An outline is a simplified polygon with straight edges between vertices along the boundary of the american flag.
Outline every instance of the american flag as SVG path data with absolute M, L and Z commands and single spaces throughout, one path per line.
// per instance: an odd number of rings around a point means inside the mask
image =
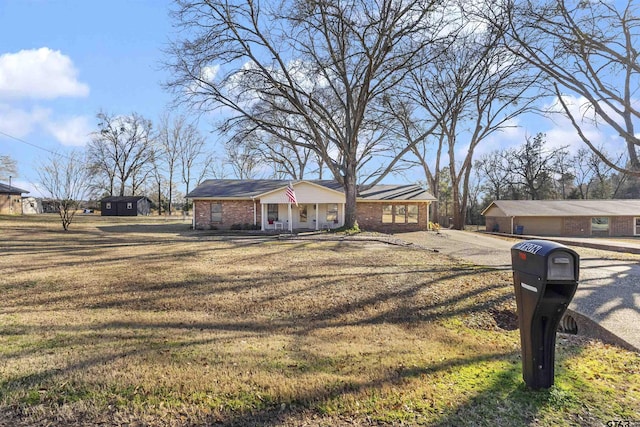
M 294 203 L 297 207 L 298 205 L 298 203 L 296 197 L 295 192 L 291 183 L 290 182 L 286 190 L 286 195 L 288 199 L 289 203 Z

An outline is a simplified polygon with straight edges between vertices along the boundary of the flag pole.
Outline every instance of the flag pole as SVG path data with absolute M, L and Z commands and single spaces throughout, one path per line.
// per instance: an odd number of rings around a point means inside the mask
M 296 206 L 298 206 L 297 197 L 296 199 L 295 193 L 292 182 L 290 181 L 285 192 L 288 200 L 288 204 L 289 230 L 291 234 L 293 230 L 292 209 L 292 205 L 291 207 L 292 202 L 295 202 Z

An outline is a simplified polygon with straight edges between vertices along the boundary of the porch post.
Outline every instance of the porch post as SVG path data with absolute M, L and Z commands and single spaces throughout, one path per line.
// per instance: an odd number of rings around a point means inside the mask
M 292 228 L 293 224 L 292 217 L 292 211 L 291 202 L 289 202 L 288 205 L 288 213 L 289 227 L 289 232 L 292 233 Z
M 253 222 L 254 228 L 257 224 L 257 205 L 255 199 L 253 199 Z
M 261 200 L 260 202 L 261 214 L 261 231 L 265 231 L 265 207 Z
M 426 217 L 427 231 L 430 231 L 429 225 L 430 219 L 429 214 L 431 202 L 428 202 L 426 205 Z
M 319 204 L 317 203 L 315 203 L 315 229 L 316 231 L 319 230 Z

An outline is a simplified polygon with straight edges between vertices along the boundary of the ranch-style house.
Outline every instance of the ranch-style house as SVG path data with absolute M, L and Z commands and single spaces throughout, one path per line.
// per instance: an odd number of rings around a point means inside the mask
M 242 180 L 212 179 L 203 182 L 185 197 L 193 201 L 193 225 L 195 229 L 230 229 L 243 224 L 264 231 L 275 230 L 317 230 L 338 228 L 344 225 L 345 197 L 343 187 L 335 180 Z M 436 199 L 419 186 L 410 184 L 406 185 L 378 185 L 360 192 L 357 197 L 357 221 L 362 230 L 393 232 L 427 230 L 429 221 L 429 204 Z M 292 185 L 296 204 L 287 196 L 287 188 Z
M 625 199 L 623 200 L 498 200 L 491 203 L 482 213 L 486 220 L 486 230 L 500 233 L 548 236 L 597 237 L 630 236 L 640 236 L 640 200 Z

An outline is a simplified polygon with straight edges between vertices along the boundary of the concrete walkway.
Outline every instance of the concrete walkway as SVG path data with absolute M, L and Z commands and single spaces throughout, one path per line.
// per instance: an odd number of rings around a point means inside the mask
M 632 254 L 640 252 L 640 244 L 633 242 L 616 241 L 601 239 L 558 239 L 546 238 L 565 244 L 578 252 L 580 256 L 580 280 L 576 294 L 569 307 L 570 313 L 578 325 L 578 333 L 599 338 L 636 351 L 640 351 L 640 256 Z M 510 249 L 518 240 L 486 234 L 453 230 L 443 230 L 438 234 L 431 232 L 402 233 L 394 236 L 408 242 L 439 251 L 460 260 L 502 269 L 511 269 L 511 260 Z

